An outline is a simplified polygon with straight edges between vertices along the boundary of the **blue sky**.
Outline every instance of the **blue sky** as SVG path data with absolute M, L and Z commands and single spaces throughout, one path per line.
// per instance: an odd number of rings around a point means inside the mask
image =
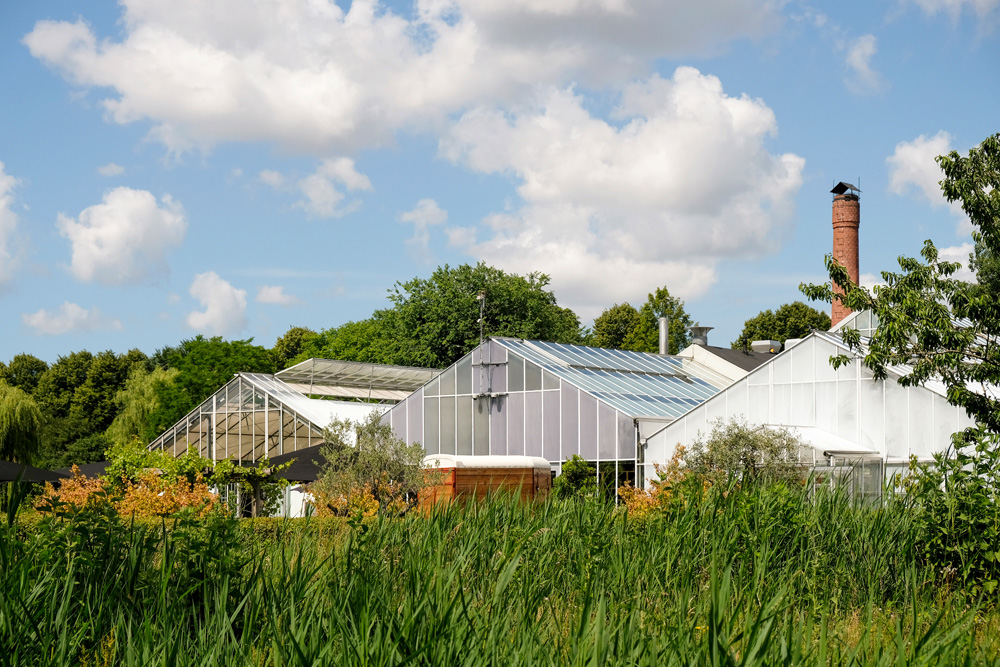
M 831 248 L 830 188 L 836 181 L 862 182 L 861 271 L 867 282 L 930 239 L 961 260 L 968 252 L 968 222 L 939 196 L 933 156 L 953 148 L 964 152 L 1000 128 L 1000 0 L 904 0 L 827 4 L 746 0 L 428 0 L 391 2 L 129 0 L 118 3 L 4 3 L 0 17 L 0 361 L 26 351 L 50 361 L 75 349 L 155 350 L 199 333 L 253 339 L 268 346 L 290 326 L 328 327 L 369 316 L 395 282 L 428 275 L 436 266 L 482 260 L 513 272 L 546 272 L 561 304 L 574 308 L 586 323 L 614 302 L 640 303 L 658 285 L 683 298 L 693 319 L 716 328 L 709 341 L 728 345 L 751 315 L 799 298 L 799 282 L 824 280 L 823 257 Z

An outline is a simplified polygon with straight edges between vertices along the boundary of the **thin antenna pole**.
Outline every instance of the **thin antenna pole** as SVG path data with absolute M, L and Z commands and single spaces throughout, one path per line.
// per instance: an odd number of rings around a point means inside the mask
M 480 290 L 477 294 L 477 298 L 480 307 L 479 320 L 479 326 L 480 330 L 479 335 L 480 374 L 480 381 L 477 394 L 488 393 L 484 391 L 486 366 L 483 357 L 484 327 L 484 320 L 486 293 L 485 290 Z
M 484 317 L 486 294 L 485 290 L 478 291 L 477 297 L 480 307 L 479 321 L 480 333 L 479 340 L 480 346 L 482 346 L 484 335 Z

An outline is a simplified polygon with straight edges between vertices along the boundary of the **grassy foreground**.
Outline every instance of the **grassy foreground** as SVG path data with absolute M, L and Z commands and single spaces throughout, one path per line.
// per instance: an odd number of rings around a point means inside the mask
M 824 493 L 813 499 L 784 487 L 710 494 L 703 502 L 637 520 L 603 503 L 571 501 L 529 505 L 506 499 L 401 518 L 277 522 L 264 534 L 259 526 L 222 517 L 131 524 L 110 511 L 93 510 L 0 531 L 0 662 L 22 665 L 722 665 L 901 665 L 1000 664 L 1000 616 L 988 605 L 957 592 L 921 562 L 906 506 L 892 500 L 881 506 L 854 506 L 842 495 Z

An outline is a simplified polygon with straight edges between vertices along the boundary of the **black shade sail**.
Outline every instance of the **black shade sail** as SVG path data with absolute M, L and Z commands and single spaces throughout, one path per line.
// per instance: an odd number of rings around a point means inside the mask
M 57 482 L 66 479 L 68 476 L 55 471 L 50 471 L 19 463 L 7 461 L 0 461 L 0 483 L 17 481 L 32 482 L 38 483 L 43 482 Z

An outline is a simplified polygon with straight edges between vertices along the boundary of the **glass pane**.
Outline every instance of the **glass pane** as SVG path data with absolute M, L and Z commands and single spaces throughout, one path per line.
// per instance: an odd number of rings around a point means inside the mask
M 467 355 L 456 364 L 456 394 L 472 394 L 472 370 L 471 357 Z
M 455 382 L 456 378 L 455 367 L 453 366 L 442 373 L 440 377 L 440 394 L 443 396 L 454 395 L 456 387 Z
M 525 455 L 532 456 L 542 456 L 542 411 L 543 395 L 540 391 L 535 393 L 525 394 Z
M 490 411 L 489 423 L 490 429 L 490 455 L 507 455 L 507 396 L 500 396 L 489 399 Z
M 579 455 L 588 460 L 596 460 L 597 456 L 597 400 L 588 394 L 580 392 L 579 397 Z
M 456 453 L 460 455 L 473 455 L 473 431 L 472 427 L 473 413 L 473 399 L 468 396 L 461 396 L 456 399 L 457 421 L 457 446 Z
M 508 372 L 508 392 L 519 392 L 524 390 L 524 364 L 523 359 L 514 355 L 510 355 L 507 366 Z
M 618 414 L 618 459 L 634 459 L 636 455 L 636 431 L 635 422 L 631 419 L 623 415 Z M 634 486 L 634 467 L 632 470 L 632 482 Z
M 418 390 L 406 400 L 409 404 L 407 412 L 407 439 L 408 443 L 416 442 L 423 444 L 423 404 L 422 391 Z
M 560 389 L 560 383 L 559 378 L 552 374 L 553 373 L 545 372 L 543 374 L 543 389 Z
M 474 449 L 473 453 L 476 455 L 488 455 L 490 452 L 490 445 L 489 441 L 490 433 L 490 404 L 491 400 L 487 397 L 475 399 L 474 406 Z
M 440 453 L 445 454 L 456 454 L 456 404 L 454 396 L 442 396 L 440 399 Z
M 560 461 L 561 455 L 561 448 L 559 428 L 560 424 L 560 391 L 544 391 L 543 396 L 543 456 L 551 463 Z
M 600 460 L 614 460 L 617 455 L 617 414 L 615 410 L 603 403 L 599 403 L 599 435 L 598 452 Z
M 513 393 L 508 395 L 507 408 L 508 412 L 507 427 L 507 455 L 524 455 L 524 393 Z
M 439 411 L 439 399 L 435 398 L 425 398 L 424 401 L 423 440 L 422 444 L 425 450 L 429 454 L 440 454 Z
M 525 391 L 536 391 L 541 389 L 541 369 L 536 365 L 529 362 L 525 362 Z
M 239 383 L 241 388 L 240 391 L 240 408 L 243 410 L 253 410 L 253 389 L 251 385 L 241 380 Z

